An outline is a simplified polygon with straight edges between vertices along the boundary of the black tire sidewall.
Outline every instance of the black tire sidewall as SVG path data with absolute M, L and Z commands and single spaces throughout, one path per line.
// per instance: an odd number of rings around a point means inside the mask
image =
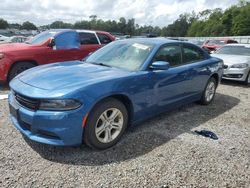
M 250 76 L 250 71 L 249 71 L 247 76 L 245 82 L 246 85 L 250 85 L 250 83 L 248 83 L 248 80 Z
M 126 108 L 123 103 L 122 103 L 118 100 L 117 99 L 109 98 L 97 104 L 93 109 L 89 115 L 88 118 L 87 122 L 84 129 L 83 139 L 86 144 L 91 147 L 95 149 L 106 149 L 116 144 L 123 134 L 127 127 L 128 121 L 128 112 Z M 110 108 L 115 108 L 119 109 L 122 113 L 123 115 L 124 123 L 121 131 L 117 138 L 112 141 L 113 142 L 107 143 L 103 143 L 98 140 L 95 133 L 95 126 L 98 119 L 103 112 Z
M 14 64 L 10 71 L 8 77 L 8 81 L 10 82 L 16 75 L 17 77 L 16 73 L 20 68 L 24 66 L 27 67 L 25 70 L 22 71 L 24 71 L 31 68 L 35 67 L 35 65 L 33 63 L 29 62 L 19 62 L 15 64 Z M 20 71 L 19 75 L 21 73 Z

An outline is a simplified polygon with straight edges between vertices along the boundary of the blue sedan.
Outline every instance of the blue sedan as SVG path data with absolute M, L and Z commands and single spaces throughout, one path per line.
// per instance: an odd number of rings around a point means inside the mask
M 10 117 L 15 127 L 24 135 L 30 139 L 41 143 L 62 146 L 80 145 L 84 141 L 88 146 L 98 149 L 105 149 L 117 143 L 128 126 L 136 124 L 158 114 L 188 103 L 198 101 L 202 104 L 207 105 L 213 101 L 217 87 L 221 80 L 223 69 L 223 61 L 211 56 L 197 46 L 189 43 L 164 39 L 150 38 L 130 39 L 113 42 L 98 50 L 82 61 L 72 61 L 40 66 L 24 72 L 11 81 L 9 97 Z

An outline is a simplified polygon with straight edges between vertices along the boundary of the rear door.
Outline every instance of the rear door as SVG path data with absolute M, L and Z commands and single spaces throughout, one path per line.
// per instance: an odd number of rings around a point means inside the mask
M 190 96 L 198 94 L 202 92 L 206 84 L 208 77 L 210 74 L 208 66 L 209 62 L 209 56 L 202 50 L 198 47 L 194 45 L 190 44 L 183 44 L 183 65 L 181 66 L 187 67 L 188 73 L 187 77 L 188 81 L 187 80 L 188 85 L 186 87 L 186 91 L 188 96 Z
M 81 52 L 81 59 L 85 57 L 90 53 L 93 52 L 102 47 L 98 38 L 97 37 L 96 33 L 88 32 L 79 32 L 80 40 L 80 44 L 81 44 L 80 48 Z
M 105 34 L 101 33 L 97 33 L 97 35 L 102 46 L 103 46 L 111 42 L 113 41 L 109 38 L 110 37 Z

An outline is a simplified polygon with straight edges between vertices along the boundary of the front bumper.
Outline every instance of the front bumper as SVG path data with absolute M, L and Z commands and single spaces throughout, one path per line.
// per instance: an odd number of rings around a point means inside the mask
M 245 68 L 231 68 L 230 66 L 224 65 L 227 66 L 224 70 L 223 74 L 222 79 L 230 80 L 241 81 L 245 81 L 247 77 L 250 70 L 250 68 L 249 67 Z
M 10 91 L 9 95 L 10 117 L 14 125 L 20 132 L 31 140 L 45 144 L 60 146 L 67 146 L 80 145 L 82 142 L 82 133 L 83 135 L 82 121 L 84 117 L 83 111 L 80 106 L 80 108 L 75 110 L 69 111 L 53 112 L 55 111 L 43 111 L 41 110 L 33 111 L 21 106 L 16 100 L 14 95 Z
M 0 82 L 2 83 L 6 83 L 8 75 L 8 73 L 12 64 L 12 61 L 6 57 L 2 59 L 0 59 Z

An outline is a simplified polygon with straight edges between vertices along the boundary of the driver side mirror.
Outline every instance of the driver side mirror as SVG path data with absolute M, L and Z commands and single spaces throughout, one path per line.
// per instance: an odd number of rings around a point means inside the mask
M 55 40 L 53 39 L 51 39 L 48 45 L 49 47 L 53 48 L 55 45 Z
M 150 67 L 150 69 L 155 70 L 168 70 L 170 68 L 170 64 L 168 62 L 162 61 L 155 61 L 155 63 L 154 61 Z

